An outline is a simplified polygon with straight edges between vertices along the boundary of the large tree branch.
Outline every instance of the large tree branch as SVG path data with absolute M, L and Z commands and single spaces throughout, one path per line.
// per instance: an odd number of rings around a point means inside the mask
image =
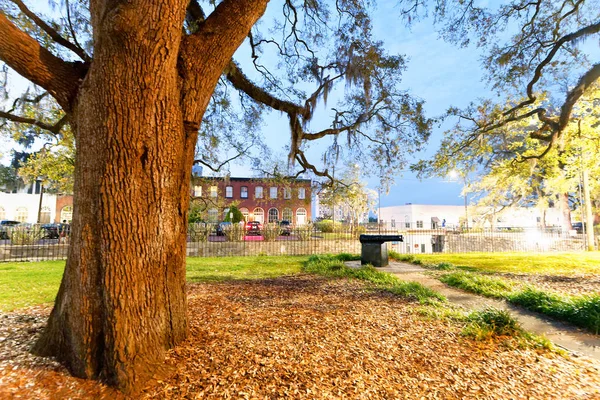
M 600 63 L 595 65 L 582 76 L 577 84 L 568 94 L 561 108 L 558 125 L 559 135 L 569 122 L 573 108 L 576 103 L 590 86 L 600 78 Z
M 22 76 L 47 90 L 67 112 L 71 110 L 72 102 L 78 91 L 80 81 L 85 73 L 84 68 L 79 68 L 53 55 L 35 40 L 15 26 L 4 14 L 0 12 L 0 59 Z
M 180 53 L 180 71 L 184 78 L 182 92 L 183 96 L 182 101 L 184 117 L 190 128 L 199 125 L 210 98 L 206 93 L 212 93 L 221 75 L 230 61 L 234 53 L 249 33 L 251 28 L 264 13 L 268 0 L 223 0 L 207 18 L 200 23 L 197 31 L 183 40 Z M 188 14 L 194 11 L 194 5 L 188 8 Z M 202 58 L 208 62 L 198 62 L 198 58 Z
M 43 122 L 36 119 L 23 117 L 12 114 L 6 112 L 0 111 L 0 118 L 9 120 L 13 122 L 30 124 L 33 125 L 57 135 L 63 127 L 68 121 L 68 116 L 64 115 L 60 120 L 53 125 L 48 124 Z
M 235 88 L 243 92 L 256 101 L 274 109 L 292 115 L 305 115 L 306 111 L 305 107 L 303 107 L 288 101 L 279 99 L 253 83 L 245 75 L 239 68 L 237 64 L 232 60 L 228 65 L 225 71 L 227 79 L 232 83 Z
M 535 69 L 533 77 L 529 82 L 526 88 L 528 99 L 522 102 L 504 113 L 507 116 L 522 108 L 532 104 L 537 100 L 533 92 L 534 85 L 541 79 L 543 69 L 549 64 L 551 63 L 557 53 L 563 45 L 589 35 L 600 32 L 600 22 L 590 25 L 570 34 L 564 36 L 557 41 L 547 55 L 545 59 L 540 62 Z
M 70 42 L 59 34 L 59 33 L 34 13 L 20 0 L 10 0 L 17 5 L 19 9 L 39 27 L 51 37 L 55 42 L 72 51 L 80 57 L 83 61 L 89 62 L 90 58 L 83 49 Z M 68 5 L 67 5 L 67 11 L 69 14 Z M 70 24 L 70 17 L 69 22 Z

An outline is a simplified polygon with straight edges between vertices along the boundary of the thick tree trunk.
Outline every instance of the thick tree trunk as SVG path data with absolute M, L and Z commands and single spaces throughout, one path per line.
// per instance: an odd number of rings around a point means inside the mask
M 192 36 L 181 35 L 187 0 L 169 0 L 113 2 L 90 1 L 91 20 L 94 31 L 94 49 L 93 60 L 70 110 L 77 146 L 72 233 L 66 268 L 48 326 L 33 350 L 39 354 L 55 356 L 64 362 L 74 375 L 86 378 L 100 378 L 127 393 L 133 393 L 143 388 L 148 379 L 161 371 L 165 351 L 184 339 L 187 333 L 185 286 L 186 229 L 190 176 L 199 125 L 219 77 L 252 26 L 265 10 L 267 0 L 224 0 Z
M 572 230 L 571 215 L 571 211 L 569 206 L 569 202 L 568 193 L 558 194 L 558 200 L 559 208 L 562 214 L 562 230 L 567 231 Z
M 191 167 L 196 137 L 194 132 L 186 132 L 181 111 L 180 78 L 177 71 L 177 58 L 184 8 L 169 23 L 159 27 L 146 44 L 131 40 L 127 32 L 109 27 L 95 47 L 94 60 L 80 91 L 72 116 L 77 143 L 74 209 L 71 244 L 63 280 L 46 330 L 34 349 L 39 353 L 58 356 L 75 376 L 90 378 L 100 378 L 128 393 L 138 391 L 162 364 L 165 351 L 186 337 L 187 330 L 185 286 L 186 225 Z

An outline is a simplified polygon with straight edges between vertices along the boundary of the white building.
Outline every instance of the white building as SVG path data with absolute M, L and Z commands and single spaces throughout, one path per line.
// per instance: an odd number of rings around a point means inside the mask
M 463 226 L 468 217 L 468 227 L 495 228 L 515 227 L 524 228 L 540 227 L 545 218 L 545 226 L 561 226 L 563 217 L 559 209 L 553 208 L 546 209 L 545 212 L 537 208 L 514 207 L 497 212 L 488 207 L 467 206 L 443 205 L 429 205 L 407 204 L 402 206 L 381 207 L 379 220 L 389 229 L 426 229 L 455 228 Z
M 0 220 L 12 220 L 30 223 L 38 223 L 38 212 L 40 212 L 40 221 L 43 223 L 48 223 L 56 219 L 56 214 L 57 196 L 52 194 L 44 194 L 42 197 L 41 211 L 40 208 L 40 194 L 14 193 L 0 193 Z

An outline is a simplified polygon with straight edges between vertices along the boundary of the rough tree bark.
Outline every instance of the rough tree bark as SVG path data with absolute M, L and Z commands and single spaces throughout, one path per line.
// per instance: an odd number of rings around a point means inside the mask
M 187 336 L 185 283 L 186 229 L 190 175 L 198 129 L 203 115 L 220 75 L 236 50 L 265 9 L 267 0 L 224 0 L 192 36 L 182 35 L 187 0 L 123 1 L 90 1 L 91 20 L 94 34 L 94 53 L 92 61 L 85 71 L 44 52 L 36 42 L 13 25 L 0 12 L 0 57 L 18 72 L 51 91 L 68 114 L 76 137 L 77 149 L 75 176 L 74 216 L 67 266 L 48 325 L 34 349 L 39 354 L 57 356 L 75 376 L 102 379 L 129 394 L 140 390 L 148 379 L 160 371 L 165 352 Z

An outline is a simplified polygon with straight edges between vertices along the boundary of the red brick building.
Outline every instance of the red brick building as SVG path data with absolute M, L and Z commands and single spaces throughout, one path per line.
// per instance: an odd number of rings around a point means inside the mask
M 233 177 L 225 178 L 197 177 L 192 180 L 191 191 L 192 198 L 206 205 L 208 222 L 223 221 L 229 208 L 233 203 L 242 213 L 246 221 L 273 222 L 287 220 L 296 225 L 302 225 L 311 221 L 311 181 L 307 179 L 281 180 L 262 178 L 237 178 Z

